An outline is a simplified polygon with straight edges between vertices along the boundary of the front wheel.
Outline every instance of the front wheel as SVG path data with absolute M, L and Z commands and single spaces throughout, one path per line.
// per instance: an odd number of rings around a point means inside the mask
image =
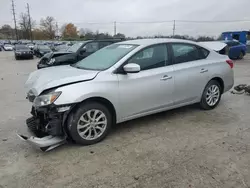
M 221 86 L 218 81 L 214 80 L 211 80 L 206 86 L 203 92 L 202 97 L 200 103 L 201 108 L 206 110 L 210 110 L 215 108 L 219 103 L 221 98 L 222 92 Z
M 89 103 L 85 103 L 76 110 L 76 111 L 71 114 L 68 120 L 68 130 L 71 137 L 76 143 L 84 145 L 89 145 L 94 144 L 102 140 L 107 136 L 112 125 L 112 119 L 110 111 L 103 105 L 99 103 L 95 102 L 91 102 Z

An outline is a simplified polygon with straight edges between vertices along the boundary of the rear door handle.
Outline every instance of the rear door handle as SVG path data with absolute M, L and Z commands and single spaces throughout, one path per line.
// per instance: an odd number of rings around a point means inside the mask
M 163 81 L 167 80 L 172 79 L 172 76 L 165 75 L 159 80 Z
M 206 69 L 202 68 L 200 72 L 201 73 L 209 72 L 208 71 L 208 69 Z

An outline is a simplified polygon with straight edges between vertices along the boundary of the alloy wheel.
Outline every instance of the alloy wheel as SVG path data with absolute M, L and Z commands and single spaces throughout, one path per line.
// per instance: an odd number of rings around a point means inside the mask
M 208 89 L 206 95 L 206 101 L 209 106 L 213 106 L 217 104 L 216 103 L 219 101 L 220 95 L 220 90 L 218 86 L 216 85 L 211 85 Z
M 78 133 L 83 139 L 88 140 L 94 140 L 100 137 L 105 131 L 107 127 L 107 118 L 105 114 L 100 110 L 95 109 L 91 109 L 91 110 L 86 111 L 80 118 L 77 124 L 77 129 Z

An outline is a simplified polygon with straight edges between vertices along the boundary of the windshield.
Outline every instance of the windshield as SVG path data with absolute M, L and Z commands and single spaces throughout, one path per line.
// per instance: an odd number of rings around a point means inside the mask
M 16 45 L 15 48 L 17 50 L 30 50 L 27 46 L 23 45 Z
M 123 44 L 114 44 L 100 50 L 96 52 L 84 59 L 75 64 L 74 66 L 78 68 L 92 70 L 103 70 L 107 69 L 113 65 L 123 57 L 137 47 L 137 45 Z
M 8 44 L 3 45 L 7 47 L 12 47 L 12 45 Z
M 50 50 L 50 48 L 48 46 L 44 45 L 39 45 L 39 49 L 44 50 Z
M 71 46 L 67 51 L 70 52 L 77 52 L 78 49 L 85 43 L 87 42 L 80 42 L 78 43 L 77 43 Z

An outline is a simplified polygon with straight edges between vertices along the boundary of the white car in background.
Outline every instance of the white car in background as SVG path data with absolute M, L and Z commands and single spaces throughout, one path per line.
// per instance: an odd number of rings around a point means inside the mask
M 7 51 L 13 51 L 13 46 L 10 44 L 5 44 L 3 47 L 4 50 Z

